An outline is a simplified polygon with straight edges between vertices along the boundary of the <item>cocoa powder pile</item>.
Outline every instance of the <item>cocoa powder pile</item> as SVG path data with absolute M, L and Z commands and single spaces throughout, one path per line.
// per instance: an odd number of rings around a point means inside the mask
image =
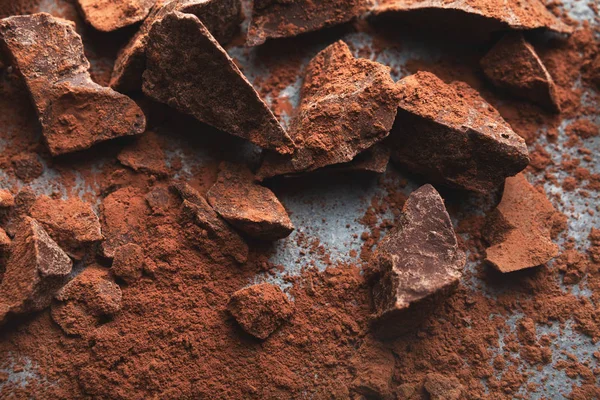
M 574 14 L 570 4 L 513 1 L 500 13 L 492 0 L 470 2 L 477 18 L 465 20 L 492 33 L 466 42 L 397 22 L 416 12 L 414 20 L 465 24 L 462 16 L 435 1 L 325 2 L 321 17 L 312 13 L 319 2 L 308 2 L 308 14 L 299 16 L 300 2 L 277 0 L 245 4 L 251 37 L 242 28 L 230 42 L 214 39 L 211 27 L 239 25 L 239 4 L 216 0 L 214 10 L 232 6 L 214 26 L 190 0 L 161 9 L 165 2 L 128 1 L 130 11 L 101 11 L 107 1 L 61 1 L 51 2 L 22 1 L 0 6 L 0 18 L 0 30 L 0 398 L 121 399 L 172 398 L 277 399 L 600 399 L 600 147 L 600 17 L 593 1 Z M 133 86 L 123 81 L 110 89 L 110 75 L 120 47 L 127 46 L 148 13 L 157 20 L 143 28 L 146 63 Z M 520 47 L 514 63 L 489 64 L 507 45 Z M 215 71 L 227 81 L 189 74 Z M 168 42 L 173 36 L 199 41 L 193 50 L 186 41 Z M 97 31 L 92 15 L 110 27 Z M 121 87 L 138 88 L 120 94 Z

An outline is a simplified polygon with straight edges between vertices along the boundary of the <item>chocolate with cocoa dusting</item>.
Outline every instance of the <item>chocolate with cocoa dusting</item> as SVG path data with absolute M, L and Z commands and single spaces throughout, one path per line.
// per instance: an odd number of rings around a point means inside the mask
M 351 365 L 355 371 L 355 377 L 350 386 L 353 391 L 363 396 L 367 399 L 390 399 L 394 398 L 391 390 L 394 371 L 395 361 L 393 353 L 382 343 L 371 338 L 367 338 L 351 361 Z
M 544 264 L 558 255 L 558 246 L 552 242 L 551 234 L 554 227 L 560 223 L 557 212 L 544 194 L 540 192 L 529 183 L 523 174 L 519 174 L 506 180 L 503 196 L 499 205 L 487 218 L 485 233 L 486 238 L 491 245 L 486 250 L 486 260 L 502 272 L 511 272 Z
M 124 165 L 131 168 L 136 171 L 163 176 L 167 175 L 166 158 L 163 148 L 155 133 L 150 131 L 137 138 L 131 145 L 127 146 L 118 154 L 117 159 Z
M 13 207 L 15 204 L 15 199 L 11 192 L 5 189 L 0 189 L 0 208 L 6 208 Z
M 0 324 L 5 321 L 8 314 L 22 314 L 41 310 L 50 305 L 51 300 L 55 293 L 66 281 L 72 267 L 72 262 L 62 249 L 56 244 L 39 223 L 32 218 L 26 217 L 19 226 L 19 230 L 12 243 L 11 252 L 0 287 Z
M 355 58 L 344 41 L 338 41 L 317 54 L 311 61 L 306 70 L 301 91 L 301 102 L 291 123 L 290 134 L 297 147 L 296 152 L 290 157 L 271 153 L 267 154 L 257 174 L 258 179 L 309 171 L 331 165 L 350 162 L 361 152 L 369 148 L 387 136 L 393 124 L 397 111 L 397 92 L 388 67 L 376 62 L 361 58 Z
M 265 103 L 222 47 L 218 43 L 204 25 L 196 16 L 175 11 L 158 21 L 154 22 L 150 31 L 147 49 L 147 68 L 143 75 L 143 92 L 155 100 L 169 105 L 223 131 L 247 139 L 260 147 L 273 150 L 282 154 L 290 154 L 293 150 L 294 144 Z
M 42 126 L 42 132 L 51 154 L 54 156 L 74 151 L 86 149 L 99 142 L 118 137 L 143 133 L 145 129 L 145 116 L 136 103 L 127 97 L 93 82 L 88 71 L 90 65 L 84 54 L 81 38 L 75 31 L 74 23 L 43 13 L 31 15 L 10 17 L 0 21 L 0 42 L 11 58 L 12 64 L 19 70 L 28 88 Z
M 427 309 L 453 290 L 459 282 L 466 259 L 465 254 L 459 247 L 450 218 L 445 208 L 444 201 L 431 185 L 424 185 L 410 195 L 403 208 L 399 225 L 382 240 L 372 258 L 376 279 L 373 289 L 373 299 L 376 311 L 376 316 L 373 325 L 375 335 L 384 339 L 393 338 L 415 327 L 427 313 Z
M 141 278 L 144 264 L 144 250 L 138 245 L 133 243 L 129 243 L 116 248 L 111 269 L 112 273 L 116 276 L 122 279 L 129 284 L 132 284 Z
M 285 209 L 272 191 L 267 188 L 254 183 L 254 174 L 244 165 L 223 162 L 220 166 L 220 171 L 216 181 L 207 194 L 207 200 L 217 213 L 228 222 L 248 235 L 258 239 L 273 241 L 286 237 L 292 232 L 294 228 Z
M 410 170 L 423 175 L 433 182 L 443 183 L 450 186 L 477 192 L 490 192 L 499 188 L 506 177 L 513 176 L 525 168 L 529 162 L 528 151 L 524 140 L 513 131 L 496 110 L 484 101 L 476 91 L 463 84 L 457 83 L 448 85 L 431 73 L 419 72 L 401 80 L 397 83 L 400 93 L 399 111 L 390 138 L 390 144 L 392 148 L 392 159 Z
M 117 30 L 144 20 L 150 11 L 156 0 L 121 0 L 117 1 L 111 0 L 77 0 L 77 4 L 85 20 L 96 29 L 103 32 L 108 32 Z
M 323 0 L 319 1 L 303 0 L 256 0 L 253 4 L 252 16 L 247 37 L 247 45 L 252 46 L 260 45 L 268 39 L 290 37 L 304 33 L 347 22 L 365 12 L 370 4 L 370 0 Z
M 542 106 L 552 112 L 561 112 L 555 84 L 551 76 L 533 48 L 520 33 L 508 33 L 481 59 L 481 65 L 484 73 L 494 85 L 517 96 L 525 98 Z

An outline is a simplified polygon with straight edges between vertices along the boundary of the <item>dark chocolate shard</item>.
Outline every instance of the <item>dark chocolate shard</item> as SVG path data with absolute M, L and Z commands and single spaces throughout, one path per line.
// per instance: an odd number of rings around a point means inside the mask
M 552 78 L 531 44 L 526 41 L 521 33 L 508 33 L 481 59 L 481 66 L 486 76 L 494 85 L 519 97 L 525 98 L 553 112 L 560 112 L 560 106 L 558 101 L 556 87 Z
M 205 250 L 209 255 L 220 254 L 240 264 L 247 262 L 249 250 L 248 246 L 242 237 L 229 226 L 197 191 L 185 183 L 174 185 L 175 190 L 178 192 L 183 200 L 182 207 L 182 223 L 186 236 L 191 242 L 196 244 L 201 250 Z
M 466 259 L 465 253 L 460 249 L 450 218 L 445 208 L 443 200 L 432 185 L 424 185 L 410 195 L 403 208 L 403 213 L 399 225 L 382 240 L 373 256 L 373 261 L 378 279 L 373 288 L 373 297 L 376 310 L 376 317 L 373 324 L 374 332 L 378 337 L 386 339 L 395 337 L 418 325 L 422 318 L 426 316 L 429 309 L 450 293 L 457 285 L 461 277 Z
M 421 17 L 420 21 L 427 21 L 451 25 L 460 21 L 464 23 L 464 19 L 454 18 L 458 13 L 471 17 L 476 24 L 487 23 L 494 30 L 504 30 L 508 28 L 518 30 L 531 30 L 541 28 L 560 33 L 570 33 L 574 30 L 564 23 L 550 12 L 540 0 L 521 0 L 517 1 L 493 0 L 456 0 L 452 1 L 440 0 L 384 0 L 377 3 L 372 10 L 375 15 L 394 13 L 402 13 Z
M 412 171 L 423 175 L 431 181 L 445 184 L 452 187 L 483 193 L 494 191 L 500 187 L 506 177 L 513 176 L 525 168 L 529 162 L 528 150 L 524 140 L 514 132 L 495 109 L 481 98 L 477 92 L 463 83 L 446 84 L 433 74 L 426 72 L 420 72 L 398 81 L 400 96 L 398 115 L 389 140 L 392 151 L 392 160 Z
M 266 339 L 285 322 L 289 321 L 294 311 L 292 304 L 278 286 L 266 283 L 262 283 L 244 288 L 234 293 L 231 298 L 227 307 L 238 323 L 246 332 L 262 340 Z
M 0 288 L 0 324 L 8 314 L 22 314 L 41 310 L 50 305 L 52 298 L 56 292 L 65 283 L 72 268 L 72 261 L 45 231 L 41 224 L 29 217 L 25 217 L 20 225 L 11 247 L 11 254 L 9 258 Z
M 559 215 L 545 195 L 534 188 L 527 180 L 523 174 L 507 179 L 505 185 L 502 200 L 495 210 L 489 214 L 486 221 L 485 238 L 492 245 L 486 249 L 486 260 L 500 271 L 506 273 L 542 265 L 558 255 L 558 246 L 552 242 L 551 233 L 555 224 L 559 224 Z
M 77 5 L 85 20 L 96 29 L 103 32 L 110 32 L 143 21 L 150 11 L 156 0 L 77 0 Z
M 146 65 L 146 47 L 149 33 L 153 23 L 161 19 L 169 13 L 176 10 L 185 13 L 196 15 L 221 45 L 228 43 L 237 31 L 242 19 L 240 0 L 158 0 L 147 18 L 138 31 L 120 51 L 116 59 L 110 82 L 110 86 L 116 90 L 126 93 L 142 89 L 142 75 Z
M 204 25 L 196 16 L 175 11 L 167 15 L 152 25 L 147 46 L 147 68 L 143 75 L 143 92 L 155 100 L 173 107 L 223 131 L 246 139 L 262 148 L 270 149 L 283 154 L 288 154 L 293 151 L 294 145 L 271 111 L 223 48 L 216 41 Z
M 85 56 L 81 37 L 77 34 L 73 23 L 44 13 L 31 15 L 10 17 L 0 21 L 0 42 L 12 59 L 12 63 L 20 72 L 29 90 L 41 124 L 44 137 L 52 156 L 85 149 L 99 142 L 118 137 L 143 133 L 145 129 L 145 117 L 142 111 L 133 100 L 108 88 L 99 85 L 93 82 L 88 71 L 90 65 Z
M 257 174 L 259 179 L 310 171 L 330 165 L 350 162 L 358 155 L 386 137 L 392 127 L 397 111 L 397 90 L 391 77 L 389 67 L 370 60 L 354 57 L 346 44 L 341 40 L 329 46 L 314 57 L 307 67 L 301 92 L 301 102 L 291 123 L 290 134 L 298 149 L 291 157 L 268 152 Z
M 258 239 L 272 241 L 286 237 L 295 229 L 285 209 L 272 191 L 265 187 L 259 185 L 254 182 L 254 175 L 246 166 L 224 162 L 220 166 L 220 171 L 216 181 L 207 194 L 207 199 L 210 204 L 219 215 L 232 225 L 248 235 Z
M 290 37 L 347 22 L 365 12 L 371 4 L 369 0 L 324 0 L 317 2 L 309 0 L 256 0 L 253 4 L 252 16 L 247 36 L 247 45 L 252 46 L 260 45 L 268 39 Z

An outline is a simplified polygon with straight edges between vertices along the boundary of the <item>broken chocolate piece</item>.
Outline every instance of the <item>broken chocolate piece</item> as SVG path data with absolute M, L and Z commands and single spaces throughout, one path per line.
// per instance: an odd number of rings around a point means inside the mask
M 89 62 L 85 57 L 81 38 L 75 31 L 74 23 L 43 13 L 31 15 L 10 17 L 0 21 L 0 41 L 12 58 L 12 63 L 20 72 L 27 86 L 38 114 L 45 140 L 53 156 L 89 148 L 96 143 L 117 137 L 144 133 L 145 127 L 145 116 L 136 103 L 127 97 L 93 82 L 88 72 Z
M 34 202 L 29 211 L 31 216 L 37 220 L 46 230 L 53 239 L 72 257 L 77 260 L 81 259 L 88 248 L 95 243 L 103 240 L 99 219 L 93 210 L 90 204 L 74 197 L 66 200 L 58 199 L 52 199 L 47 196 L 43 195 Z
M 0 208 L 7 208 L 12 207 L 15 205 L 15 201 L 14 197 L 10 191 L 4 189 L 0 189 Z
M 463 387 L 456 377 L 449 377 L 436 373 L 430 373 L 425 377 L 424 387 L 431 400 L 458 400 L 462 398 L 463 392 Z
M 285 295 L 278 286 L 265 283 L 250 286 L 235 292 L 232 296 L 228 304 L 228 310 L 234 317 L 240 326 L 248 333 L 258 338 L 263 340 L 267 338 L 284 323 L 290 320 L 293 313 L 293 306 Z
M 495 210 L 487 218 L 485 231 L 487 240 L 492 245 L 486 249 L 486 260 L 502 272 L 511 272 L 544 264 L 558 255 L 558 246 L 552 242 L 551 233 L 554 224 L 558 223 L 556 211 L 545 195 L 536 190 L 527 180 L 523 174 L 507 179 L 505 185 L 502 200 Z
M 338 164 L 327 167 L 331 170 L 348 172 L 351 171 L 362 171 L 378 173 L 380 174 L 385 172 L 390 159 L 391 153 L 390 148 L 383 144 L 379 143 L 359 154 L 351 161 L 347 163 Z
M 459 247 L 450 218 L 445 208 L 443 200 L 435 189 L 430 185 L 424 185 L 410 195 L 404 206 L 400 224 L 382 240 L 373 256 L 373 263 L 377 270 L 378 279 L 373 288 L 373 297 L 377 315 L 373 325 L 375 334 L 382 339 L 393 338 L 416 326 L 434 304 L 447 295 L 458 285 L 466 259 L 465 254 Z
M 207 200 L 217 213 L 228 222 L 248 235 L 259 239 L 273 241 L 286 237 L 292 232 L 294 228 L 285 209 L 272 191 L 267 188 L 254 183 L 254 175 L 246 166 L 223 162 L 220 166 L 220 171 L 216 182 L 207 193 Z
M 246 262 L 248 257 L 249 249 L 244 239 L 221 219 L 216 212 L 200 194 L 189 185 L 183 183 L 174 185 L 174 187 L 183 199 L 182 208 L 183 223 L 186 236 L 191 241 L 198 244 L 198 248 L 205 250 L 209 255 L 220 254 L 231 258 L 238 263 L 242 264 Z
M 147 68 L 143 75 L 144 79 L 143 90 L 145 94 L 182 112 L 190 114 L 199 120 L 231 134 L 247 139 L 260 147 L 270 149 L 286 155 L 293 151 L 294 144 L 270 110 L 222 47 L 218 44 L 200 20 L 195 15 L 172 12 L 152 25 L 147 46 Z
M 500 187 L 506 177 L 513 176 L 525 168 L 529 162 L 528 151 L 524 140 L 513 131 L 496 110 L 483 100 L 476 91 L 464 84 L 456 82 L 451 85 L 446 84 L 433 74 L 426 72 L 418 72 L 399 81 L 400 98 L 398 114 L 389 142 L 392 152 L 392 160 L 414 172 L 424 175 L 431 181 L 445 184 L 449 186 L 482 193 L 491 192 Z
M 4 229 L 0 228 L 0 257 L 1 257 L 6 254 L 10 251 L 11 244 L 11 240 L 8 236 Z M 0 281 L 1 283 L 1 278 Z
M 11 247 L 11 254 L 9 258 L 0 288 L 0 324 L 4 321 L 8 313 L 15 314 L 27 313 L 41 310 L 50 305 L 51 300 L 57 290 L 61 288 L 71 271 L 72 262 L 64 252 L 51 238 L 40 224 L 32 218 L 25 217 L 20 225 Z
M 389 67 L 367 59 L 355 58 L 346 44 L 339 40 L 316 55 L 307 67 L 301 92 L 301 101 L 296 115 L 291 123 L 290 134 L 297 147 L 296 152 L 290 157 L 272 153 L 267 154 L 257 174 L 259 179 L 263 179 L 275 176 L 310 171 L 330 165 L 350 162 L 361 152 L 369 148 L 387 136 L 393 124 L 397 111 L 397 90 L 391 77 Z
M 113 262 L 111 269 L 114 275 L 122 279 L 129 284 L 132 284 L 141 278 L 144 262 L 144 252 L 141 247 L 132 243 L 130 243 L 119 247 L 115 250 Z
M 252 16 L 247 36 L 247 45 L 252 46 L 260 45 L 268 39 L 290 37 L 347 22 L 366 11 L 370 2 L 366 0 L 324 0 L 317 2 L 309 0 L 256 0 L 253 4 Z
M 21 180 L 26 183 L 29 183 L 43 174 L 44 167 L 39 158 L 37 154 L 33 153 L 23 153 L 16 156 L 11 159 L 15 175 Z
M 535 51 L 532 45 L 528 43 L 520 33 L 508 33 L 481 59 L 481 65 L 485 74 L 494 85 L 515 95 L 532 101 L 553 112 L 560 112 L 556 87 L 552 78 Z
M 161 176 L 167 176 L 166 158 L 163 147 L 159 141 L 159 137 L 153 132 L 147 132 L 134 140 L 136 141 L 123 149 L 117 157 L 121 164 L 131 168 L 136 171 L 141 172 L 145 172 Z
M 420 22 L 424 22 L 448 25 L 457 24 L 462 24 L 467 27 L 482 25 L 489 25 L 489 30 L 496 31 L 504 30 L 508 28 L 518 30 L 529 30 L 541 28 L 560 33 L 570 33 L 573 29 L 564 23 L 550 12 L 543 3 L 538 0 L 455 0 L 451 1 L 441 0 L 379 0 L 372 10 L 375 15 L 390 14 L 404 14 Z M 458 25 L 452 27 L 463 28 Z
M 389 399 L 393 398 L 391 388 L 395 362 L 392 352 L 381 343 L 371 339 L 367 339 L 359 349 L 357 354 L 351 359 L 355 372 L 355 377 L 352 382 L 351 387 L 354 391 L 360 394 L 367 399 Z
M 52 302 L 51 314 L 52 318 L 62 329 L 68 335 L 84 336 L 92 331 L 109 317 L 115 315 L 121 308 L 122 293 L 120 287 L 110 279 L 105 269 L 93 266 L 86 269 L 62 288 L 56 295 L 56 301 Z
M 121 0 L 117 1 L 111 0 L 77 0 L 78 7 L 87 23 L 91 25 L 96 29 L 103 32 L 110 32 L 139 22 L 144 20 L 150 11 L 156 0 Z
M 194 14 L 199 18 L 217 41 L 222 45 L 226 44 L 234 36 L 241 22 L 241 2 L 237 0 L 158 0 L 139 30 L 120 51 L 115 62 L 110 84 L 112 88 L 121 92 L 129 92 L 142 89 L 142 75 L 146 65 L 146 47 L 149 33 L 153 23 L 161 19 L 170 12 L 177 10 L 183 13 Z

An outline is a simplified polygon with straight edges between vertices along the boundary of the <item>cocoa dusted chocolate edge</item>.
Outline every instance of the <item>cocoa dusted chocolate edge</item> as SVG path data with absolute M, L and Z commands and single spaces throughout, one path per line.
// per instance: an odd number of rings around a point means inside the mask
M 144 132 L 146 123 L 144 114 L 134 101 L 123 95 L 93 82 L 88 71 L 90 65 L 84 54 L 81 38 L 75 31 L 74 23 L 43 13 L 31 15 L 10 17 L 0 21 L 0 42 L 25 81 L 40 121 L 43 135 L 51 154 L 55 156 L 75 151 L 87 149 L 97 143 L 118 137 L 140 134 Z
M 376 314 L 372 324 L 373 334 L 382 339 L 391 339 L 415 328 L 428 313 L 431 308 L 435 307 L 457 286 L 462 274 L 466 259 L 465 253 L 460 248 L 450 219 L 440 194 L 428 183 L 412 193 L 404 205 L 399 225 L 384 237 L 378 246 L 372 258 L 376 278 L 372 291 Z
M 150 11 L 156 0 L 122 0 L 118 1 L 112 0 L 77 0 L 76 3 L 78 8 L 86 22 L 96 29 L 102 32 L 110 32 L 143 21 Z
M 294 150 L 294 144 L 266 104 L 242 73 L 231 58 L 196 16 L 175 11 L 167 15 L 152 25 L 147 46 L 147 63 L 143 78 L 143 90 L 146 95 L 155 100 L 170 106 L 220 130 L 243 138 L 262 148 L 269 149 L 282 154 L 291 154 Z

